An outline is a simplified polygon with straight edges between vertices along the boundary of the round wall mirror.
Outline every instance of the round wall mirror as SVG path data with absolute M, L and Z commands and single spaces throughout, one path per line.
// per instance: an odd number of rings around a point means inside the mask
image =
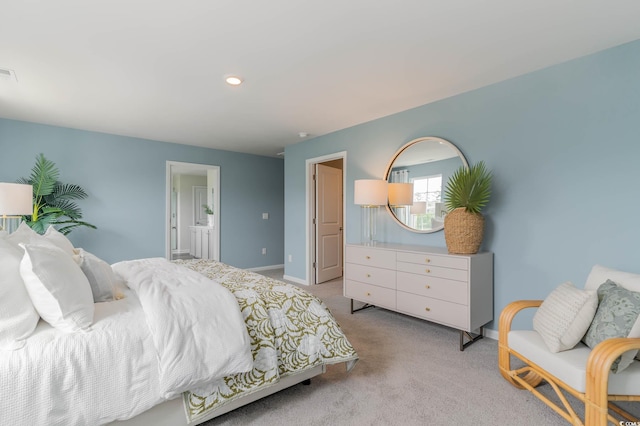
M 455 145 L 444 139 L 436 137 L 422 137 L 411 141 L 400 148 L 392 157 L 385 173 L 384 177 L 389 183 L 389 202 L 387 206 L 387 210 L 399 225 L 411 231 L 421 233 L 430 233 L 444 229 L 444 217 L 447 213 L 444 203 L 444 190 L 449 177 L 462 165 L 469 167 L 465 157 Z

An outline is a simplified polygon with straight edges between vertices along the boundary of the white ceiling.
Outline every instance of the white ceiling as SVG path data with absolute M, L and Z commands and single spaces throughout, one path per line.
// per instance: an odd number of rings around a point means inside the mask
M 411 0 L 183 0 L 40 1 L 26 0 L 0 0 L 0 67 L 16 71 L 17 84 L 0 78 L 0 117 L 199 146 L 272 156 L 300 140 L 299 132 L 308 132 L 312 138 L 640 38 L 640 1 L 636 0 Z M 225 74 L 240 74 L 246 81 L 241 87 L 229 87 L 222 81 Z

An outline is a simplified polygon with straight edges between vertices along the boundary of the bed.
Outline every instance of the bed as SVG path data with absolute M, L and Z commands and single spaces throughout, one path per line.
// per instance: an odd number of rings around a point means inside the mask
M 5 312 L 0 309 L 0 396 L 0 424 L 69 425 L 104 424 L 153 425 L 195 425 L 324 372 L 327 364 L 344 363 L 349 371 L 358 359 L 357 354 L 322 301 L 298 287 L 212 260 L 170 261 L 160 258 L 134 260 L 108 265 L 88 253 L 80 253 L 92 271 L 78 264 L 78 250 L 53 233 L 54 237 L 22 235 L 17 231 L 10 236 L 0 234 L 0 288 L 17 281 L 16 262 L 25 287 L 39 317 L 31 333 L 13 336 L 12 347 L 7 345 Z M 74 281 L 91 284 L 103 274 L 114 278 L 113 299 L 92 304 L 90 325 L 81 326 L 88 314 L 73 304 L 56 308 L 71 311 L 61 320 L 45 310 L 27 272 L 32 269 L 44 288 L 50 279 L 49 298 L 77 297 L 88 292 Z M 9 293 L 0 289 L 0 304 Z M 20 309 L 20 322 L 24 322 L 25 313 Z M 69 325 L 69 317 L 78 324 Z M 88 293 L 96 296 L 92 286 Z

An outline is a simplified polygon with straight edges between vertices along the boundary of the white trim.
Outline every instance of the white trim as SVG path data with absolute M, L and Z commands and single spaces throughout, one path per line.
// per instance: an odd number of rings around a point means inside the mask
M 307 285 L 311 285 L 315 283 L 315 279 L 312 275 L 313 271 L 312 265 L 313 261 L 312 257 L 314 240 L 311 237 L 313 211 L 312 213 L 313 201 L 311 197 L 313 181 L 314 164 L 335 160 L 342 159 L 343 193 L 343 268 L 344 271 L 344 260 L 345 238 L 347 226 L 346 225 L 346 186 L 347 164 L 347 151 L 341 151 L 335 153 L 308 159 L 305 162 L 306 177 L 305 186 L 306 221 L 305 225 L 306 263 L 306 282 L 304 280 L 287 278 L 292 281 Z
M 284 264 L 280 264 L 278 265 L 271 265 L 258 267 L 252 268 L 247 268 L 246 270 L 255 272 L 258 271 L 264 271 L 269 270 L 282 269 L 284 268 Z
M 310 285 L 309 282 L 299 278 L 286 275 L 284 275 L 283 278 L 283 280 L 289 281 L 302 285 L 308 286 Z
M 498 340 L 499 338 L 499 332 L 496 330 L 489 329 L 485 328 L 484 331 L 484 336 L 494 340 Z
M 220 170 L 220 166 L 204 164 L 173 161 L 166 161 L 165 192 L 166 200 L 165 223 L 165 258 L 171 260 L 171 240 L 170 236 L 171 230 L 170 226 L 171 222 L 170 218 L 171 212 L 171 167 L 177 167 L 186 168 L 194 170 L 200 170 L 204 169 L 213 171 L 214 181 L 215 181 L 214 190 L 214 227 L 216 234 L 214 252 L 217 254 L 215 260 L 220 260 Z

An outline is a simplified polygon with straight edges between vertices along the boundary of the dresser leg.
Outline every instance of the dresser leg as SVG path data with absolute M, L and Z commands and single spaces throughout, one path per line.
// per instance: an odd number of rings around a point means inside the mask
M 461 330 L 459 330 L 460 334 L 460 351 L 464 351 L 465 348 L 479 340 L 483 338 L 483 327 L 480 327 L 479 331 L 481 333 L 473 335 L 475 334 Z M 465 335 L 469 340 L 470 341 L 464 342 L 464 339 Z
M 350 299 L 351 306 L 350 311 L 351 314 L 358 311 L 373 307 L 375 307 L 376 306 L 366 303 L 365 304 L 365 305 L 360 308 L 356 309 L 354 309 L 354 299 Z

